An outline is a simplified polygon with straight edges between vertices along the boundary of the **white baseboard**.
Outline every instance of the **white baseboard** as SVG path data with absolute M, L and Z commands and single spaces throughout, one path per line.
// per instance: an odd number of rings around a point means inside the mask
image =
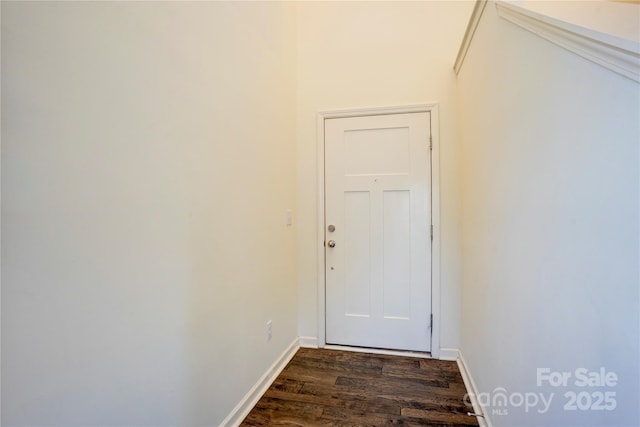
M 439 359 L 442 360 L 453 361 L 457 361 L 459 356 L 459 351 L 458 349 L 450 348 L 440 348 Z
M 317 348 L 319 347 L 318 342 L 318 338 L 316 337 L 305 337 L 301 336 L 300 338 L 299 336 L 299 343 L 300 347 L 305 348 Z
M 298 338 L 296 338 L 281 355 L 261 377 L 225 419 L 221 423 L 218 427 L 237 427 L 249 413 L 269 387 L 275 379 L 282 371 L 293 357 L 300 347 Z
M 478 394 L 478 390 L 466 363 L 461 351 L 458 351 L 457 363 L 471 402 L 473 407 L 473 411 L 477 414 L 481 414 L 484 416 L 476 418 L 480 426 L 481 427 L 492 427 L 492 424 L 488 416 L 487 408 L 484 408 L 477 399 Z

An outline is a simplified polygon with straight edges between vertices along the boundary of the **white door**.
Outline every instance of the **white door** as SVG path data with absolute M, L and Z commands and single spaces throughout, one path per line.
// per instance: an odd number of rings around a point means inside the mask
M 431 195 L 430 112 L 325 119 L 325 227 L 326 307 L 326 343 L 331 344 L 420 351 L 430 351 L 431 329 Z

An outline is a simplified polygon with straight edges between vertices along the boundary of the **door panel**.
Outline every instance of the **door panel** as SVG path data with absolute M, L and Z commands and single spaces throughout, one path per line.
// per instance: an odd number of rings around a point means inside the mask
M 384 318 L 410 319 L 411 281 L 411 244 L 410 191 L 383 191 L 383 292 Z
M 431 221 L 430 190 L 430 114 L 426 112 L 331 119 L 325 120 L 325 218 L 327 226 L 334 225 L 335 231 L 326 230 L 326 242 L 335 241 L 335 247 L 326 246 L 326 342 L 332 344 L 425 351 L 430 351 L 431 278 L 431 250 L 429 229 Z
M 346 290 L 345 299 L 345 314 L 349 316 L 370 316 L 371 259 L 369 251 L 370 243 L 370 223 L 369 219 L 370 205 L 370 196 L 369 192 L 346 191 L 345 196 L 345 224 L 344 255 L 345 259 L 344 266 L 344 282 Z
M 351 176 L 377 174 L 405 174 L 409 169 L 408 128 L 388 128 L 386 129 L 367 129 L 349 130 L 344 132 L 345 164 L 345 176 Z M 364 157 L 362 153 L 368 153 Z

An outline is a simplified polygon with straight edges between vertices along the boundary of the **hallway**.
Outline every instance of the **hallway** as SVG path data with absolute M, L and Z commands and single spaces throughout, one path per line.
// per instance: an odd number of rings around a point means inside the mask
M 28 2 L 1 1 L 0 245 L 1 425 L 7 427 L 239 426 L 267 390 L 247 425 L 478 425 L 492 427 L 640 426 L 640 3 L 636 0 L 592 1 L 262 1 Z M 417 351 L 433 359 L 398 358 L 326 350 L 327 344 Z M 394 115 L 426 114 L 419 128 L 390 122 Z M 617 380 L 584 386 L 583 372 Z M 480 418 L 468 416 L 462 378 Z M 539 405 L 526 404 L 524 396 L 532 396 Z

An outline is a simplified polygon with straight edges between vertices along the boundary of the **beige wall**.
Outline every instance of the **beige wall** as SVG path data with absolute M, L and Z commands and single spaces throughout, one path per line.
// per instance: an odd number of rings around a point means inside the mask
M 639 148 L 640 86 L 634 81 L 597 65 L 498 17 L 494 2 L 488 3 L 458 79 L 463 207 L 463 258 L 462 351 L 480 392 L 490 394 L 501 387 L 509 397 L 516 392 L 555 395 L 547 412 L 539 413 L 543 405 L 529 408 L 509 406 L 507 416 L 486 412 L 496 426 L 638 425 L 640 342 L 639 315 Z M 568 392 L 584 393 L 582 403 L 595 392 L 615 392 L 616 410 L 564 410 Z M 619 379 L 614 388 L 575 386 L 576 369 L 615 372 Z M 565 387 L 549 387 L 548 381 L 538 385 L 537 374 L 539 367 L 572 374 Z M 595 2 L 573 2 L 572 8 L 590 10 Z
M 317 240 L 317 195 L 316 168 L 317 162 L 316 115 L 321 110 L 401 105 L 435 102 L 440 104 L 441 156 L 441 226 L 442 250 L 441 347 L 457 348 L 459 341 L 460 257 L 458 237 L 458 195 L 456 134 L 455 77 L 452 67 L 473 3 L 469 2 L 300 2 L 298 6 L 298 48 L 297 123 L 298 137 L 297 154 L 298 282 L 299 332 L 302 337 L 318 337 L 317 255 L 323 244 Z
M 286 3 L 88 3 L 2 3 L 2 425 L 218 425 L 296 336 L 295 230 L 285 226 L 285 209 L 295 207 L 295 5 Z M 273 319 L 273 340 L 265 342 L 265 322 Z

